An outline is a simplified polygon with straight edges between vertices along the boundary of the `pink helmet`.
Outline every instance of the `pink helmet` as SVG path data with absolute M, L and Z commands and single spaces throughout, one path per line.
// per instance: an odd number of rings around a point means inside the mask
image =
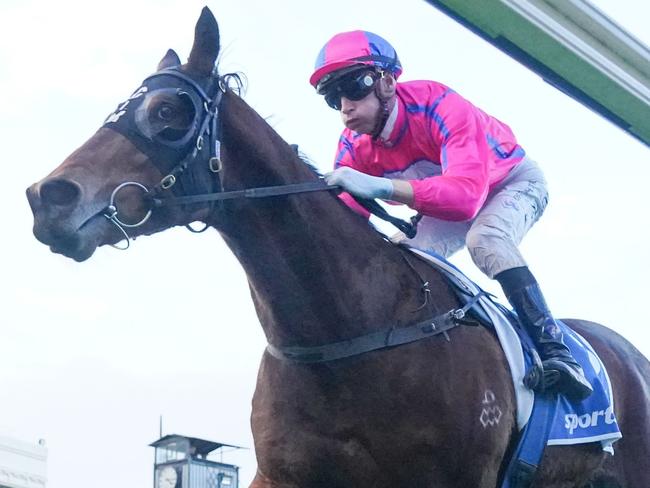
M 390 72 L 397 78 L 403 70 L 395 50 L 384 38 L 370 32 L 358 30 L 338 34 L 330 39 L 321 50 L 316 60 L 315 69 L 309 80 L 312 86 L 317 87 L 320 83 L 329 81 L 330 75 L 344 68 L 360 65 L 373 66 Z

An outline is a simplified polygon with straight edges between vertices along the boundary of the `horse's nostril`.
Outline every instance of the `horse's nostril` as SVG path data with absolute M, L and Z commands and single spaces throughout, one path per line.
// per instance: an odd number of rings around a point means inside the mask
M 52 179 L 42 183 L 39 191 L 42 201 L 49 204 L 61 206 L 75 204 L 79 199 L 81 194 L 81 190 L 78 184 L 64 179 Z

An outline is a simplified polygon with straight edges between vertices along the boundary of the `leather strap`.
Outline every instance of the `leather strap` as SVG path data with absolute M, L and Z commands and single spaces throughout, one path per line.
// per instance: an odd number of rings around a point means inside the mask
M 261 198 L 319 191 L 338 190 L 339 186 L 329 186 L 321 181 L 312 181 L 310 182 L 275 186 L 251 188 L 242 190 L 228 191 L 207 194 L 160 198 L 153 198 L 152 203 L 155 207 L 159 207 L 171 205 L 178 205 L 219 201 L 243 198 Z
M 302 183 L 253 188 L 196 195 L 161 197 L 150 196 L 150 201 L 153 207 L 157 208 L 165 206 L 193 204 L 244 198 L 263 198 L 321 191 L 338 191 L 342 189 L 337 185 L 327 185 L 321 180 Z M 383 207 L 373 200 L 362 199 L 355 197 L 356 201 L 367 210 L 381 219 L 390 223 L 403 232 L 408 238 L 413 238 L 417 231 L 417 224 L 422 217 L 419 213 L 408 222 L 402 220 L 389 214 Z
M 444 333 L 448 340 L 447 332 L 461 324 L 466 313 L 484 294 L 479 293 L 459 309 L 453 309 L 435 317 L 404 328 L 397 328 L 393 327 L 343 341 L 313 347 L 293 346 L 282 347 L 268 344 L 267 351 L 273 356 L 282 360 L 288 360 L 301 363 L 318 363 L 331 361 L 359 355 L 371 351 L 383 349 L 413 342 Z
M 379 218 L 390 223 L 400 230 L 410 239 L 414 238 L 417 232 L 417 225 L 423 216 L 421 214 L 417 214 L 411 218 L 409 222 L 402 220 L 391 215 L 375 200 L 369 199 L 365 199 L 353 196 L 356 202 L 368 211 Z

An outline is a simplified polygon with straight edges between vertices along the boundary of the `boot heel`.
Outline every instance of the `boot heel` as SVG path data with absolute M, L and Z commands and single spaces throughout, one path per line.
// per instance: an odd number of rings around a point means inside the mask
M 543 391 L 558 391 L 558 384 L 560 383 L 561 377 L 560 372 L 553 370 L 544 370 L 542 384 L 543 382 Z
M 538 393 L 559 393 L 558 385 L 561 379 L 561 374 L 557 371 L 551 370 L 547 370 L 535 365 L 528 370 L 523 380 L 524 385 L 529 389 Z
M 526 373 L 523 379 L 524 386 L 533 391 L 541 392 L 544 388 L 544 370 L 542 361 L 537 351 L 531 348 L 530 351 L 531 358 L 533 363 Z

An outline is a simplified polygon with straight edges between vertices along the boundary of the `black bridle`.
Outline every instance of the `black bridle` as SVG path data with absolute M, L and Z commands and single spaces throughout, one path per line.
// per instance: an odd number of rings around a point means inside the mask
M 229 79 L 234 77 L 239 84 L 238 75 L 212 76 L 207 90 L 189 76 L 176 68 L 168 68 L 157 72 L 145 79 L 140 87 L 128 101 L 120 105 L 117 111 L 106 120 L 105 126 L 121 133 L 146 154 L 164 176 L 151 190 L 139 182 L 127 181 L 120 184 L 112 192 L 109 204 L 104 211 L 104 216 L 120 229 L 126 240 L 126 246 L 118 249 L 128 249 L 130 238 L 125 229 L 139 227 L 149 219 L 155 209 L 168 206 L 218 202 L 240 198 L 255 199 L 321 191 L 341 191 L 340 187 L 326 184 L 322 179 L 302 183 L 253 188 L 231 191 L 224 191 L 220 176 L 223 166 L 221 158 L 221 128 L 219 112 L 223 96 L 229 88 Z M 138 107 L 127 111 L 130 100 L 142 99 L 133 104 L 141 104 L 151 85 L 156 85 L 164 77 L 171 77 L 181 82 L 182 88 L 176 88 L 176 95 L 188 97 L 194 107 L 194 119 L 188 132 L 179 140 L 171 141 L 145 135 L 138 125 L 136 114 Z M 119 191 L 130 185 L 141 189 L 151 205 L 143 219 L 135 223 L 127 223 L 120 220 L 115 200 Z M 376 216 L 393 224 L 408 237 L 414 237 L 420 216 L 416 216 L 407 222 L 389 215 L 375 200 L 357 199 L 358 203 Z M 200 159 L 207 160 L 209 170 L 213 177 L 204 187 L 211 186 L 212 191 L 195 193 L 200 170 L 195 166 Z M 161 145 L 167 150 L 162 159 L 173 160 L 173 166 L 159 161 L 157 149 Z M 202 232 L 207 226 L 199 231 L 188 227 L 192 232 Z M 180 192 L 175 192 L 177 183 L 181 188 Z

